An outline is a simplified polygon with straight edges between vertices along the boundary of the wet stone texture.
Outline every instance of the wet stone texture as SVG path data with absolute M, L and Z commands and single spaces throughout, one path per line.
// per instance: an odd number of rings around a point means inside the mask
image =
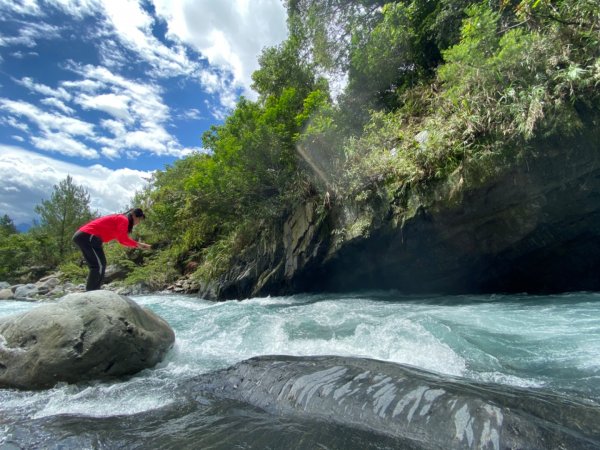
M 56 303 L 44 305 L 22 314 L 0 319 L 0 387 L 12 387 L 24 389 L 35 389 L 52 387 L 58 382 L 76 382 L 90 380 L 100 380 L 133 374 L 160 362 L 174 343 L 174 332 L 166 322 L 149 310 L 144 309 L 128 298 L 109 291 L 94 291 L 85 293 L 67 295 Z
M 560 396 L 502 386 L 502 391 L 490 385 L 479 384 L 451 377 L 443 377 L 414 368 L 372 360 L 340 357 L 259 357 L 242 362 L 226 370 L 200 376 L 188 386 L 191 395 L 200 395 L 204 393 L 245 402 L 276 415 L 289 416 L 301 416 L 363 429 L 414 442 L 425 448 L 490 449 L 529 448 L 597 448 L 600 444 L 600 408 L 596 405 L 564 399 Z

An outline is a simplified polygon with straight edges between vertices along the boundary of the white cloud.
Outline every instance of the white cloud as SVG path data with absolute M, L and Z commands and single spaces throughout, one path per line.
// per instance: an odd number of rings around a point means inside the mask
M 32 91 L 32 92 L 36 92 L 46 96 L 55 98 L 67 101 L 71 100 L 71 96 L 65 89 L 61 87 L 57 89 L 52 88 L 46 85 L 39 83 L 35 83 L 30 77 L 25 77 L 20 80 L 16 80 L 17 83 L 22 85 L 26 87 Z
M 88 15 L 92 14 L 96 11 L 101 7 L 102 2 L 98 0 L 45 0 L 45 3 L 51 4 L 55 6 L 59 7 L 65 11 L 65 12 L 78 18 L 82 18 Z M 27 0 L 32 2 L 35 0 Z
M 37 15 L 41 14 L 41 10 L 38 4 L 37 0 L 0 0 L 0 11 L 3 12 L 7 11 L 11 13 L 24 14 Z
M 125 78 L 104 67 L 88 65 L 82 66 L 71 63 L 69 69 L 83 80 L 62 82 L 57 89 L 36 82 L 30 78 L 24 78 L 18 82 L 35 93 L 52 96 L 39 100 L 42 104 L 51 106 L 59 110 L 43 110 L 31 103 L 0 98 L 0 110 L 7 114 L 0 122 L 30 133 L 30 139 L 37 149 L 86 158 L 98 158 L 99 152 L 90 146 L 94 143 L 101 145 L 100 154 L 114 160 L 122 154 L 134 156 L 144 153 L 182 157 L 189 153 L 167 129 L 171 121 L 170 108 L 163 102 L 161 86 L 150 82 L 141 82 Z M 107 114 L 111 117 L 98 119 L 99 126 L 67 115 L 75 116 L 76 112 L 70 105 L 89 110 Z M 22 118 L 39 129 L 32 132 Z
M 285 7 L 280 0 L 231 0 L 227 1 L 201 0 L 153 0 L 158 15 L 166 21 L 170 36 L 190 45 L 207 58 L 211 66 L 231 73 L 233 77 L 233 85 L 243 88 L 248 96 L 256 95 L 250 91 L 251 75 L 258 67 L 257 59 L 263 48 L 281 43 L 287 36 Z
M 26 57 L 33 56 L 38 56 L 40 55 L 36 52 L 25 52 L 17 51 L 11 53 L 10 56 L 15 58 L 18 59 L 25 59 Z
M 86 79 L 81 80 L 68 80 L 61 83 L 62 87 L 68 90 L 70 89 L 86 93 L 95 92 L 103 87 L 105 85 L 101 82 L 96 80 Z M 71 67 L 75 67 L 72 63 Z
M 214 69 L 208 69 L 200 72 L 200 80 L 202 85 L 207 93 L 217 95 L 219 99 L 219 102 L 222 107 L 216 109 L 227 111 L 234 108 L 238 99 L 238 90 L 232 77 L 222 71 L 218 71 Z
M 102 147 L 101 151 L 102 155 L 109 159 L 114 160 L 120 157 L 120 153 L 119 149 L 112 147 Z
M 69 135 L 62 132 L 54 132 L 46 130 L 42 132 L 41 136 L 31 136 L 31 142 L 39 149 L 59 153 L 67 156 L 87 158 L 88 159 L 94 159 L 98 158 L 98 153 L 97 151 L 74 139 Z
M 155 24 L 155 19 L 146 12 L 137 0 L 103 0 L 102 9 L 122 44 L 137 53 L 154 68 L 157 73 L 162 76 L 188 75 L 197 70 L 197 65 L 188 58 L 185 48 L 176 42 L 171 42 L 168 47 L 152 35 L 152 30 Z
M 47 0 L 43 1 L 35 0 L 0 0 L 0 16 L 7 14 L 22 14 L 43 18 L 49 6 L 53 6 L 78 19 L 82 19 L 88 16 L 104 17 L 104 22 L 95 33 L 106 60 L 119 63 L 128 63 L 121 51 L 111 43 L 116 39 L 126 48 L 134 52 L 143 60 L 152 66 L 154 74 L 158 76 L 167 77 L 193 74 L 199 66 L 189 58 L 185 46 L 178 42 L 170 42 L 166 45 L 154 36 L 152 32 L 156 20 L 140 5 L 144 2 L 137 0 Z M 47 38 L 58 36 L 60 29 L 43 23 L 27 23 L 17 36 L 6 37 L 0 36 L 0 46 L 20 43 L 32 47 L 36 45 L 36 40 L 42 37 Z
M 202 119 L 202 116 L 201 111 L 195 108 L 191 108 L 191 109 L 186 110 L 179 114 L 178 114 L 177 118 L 183 120 L 198 120 Z
M 42 17 L 47 6 L 53 6 L 79 19 L 90 16 L 104 20 L 97 23 L 97 29 L 92 31 L 105 64 L 114 67 L 124 67 L 131 59 L 123 52 L 123 47 L 135 53 L 139 60 L 147 62 L 152 67 L 148 74 L 159 78 L 180 76 L 195 77 L 210 84 L 205 85 L 206 91 L 216 94 L 223 108 L 230 109 L 235 105 L 240 89 L 247 97 L 255 98 L 257 94 L 251 91 L 251 75 L 258 67 L 258 58 L 263 48 L 281 43 L 287 36 L 285 7 L 281 0 L 150 0 L 156 12 L 155 18 L 142 6 L 143 0 L 45 0 L 41 9 L 41 1 L 28 0 L 22 1 L 0 0 L 0 11 L 10 11 Z M 209 72 L 223 79 L 216 84 L 210 78 L 199 63 L 190 58 L 191 48 L 209 63 Z M 43 24 L 15 37 L 6 38 L 28 40 L 32 45 L 41 37 Z M 163 26 L 162 20 L 167 26 L 168 33 L 159 40 L 153 33 Z M 47 32 L 57 36 L 60 30 L 54 26 Z
M 7 125 L 23 132 L 27 134 L 30 132 L 29 125 L 28 127 L 27 123 L 23 122 L 12 116 L 6 116 L 4 117 L 0 117 L 0 123 L 3 124 Z
M 116 137 L 122 136 L 126 133 L 126 129 L 123 123 L 116 120 L 110 119 L 100 121 L 102 127 L 109 131 Z
M 16 116 L 22 116 L 26 118 L 31 122 L 36 124 L 41 129 L 45 131 L 49 130 L 60 131 L 70 135 L 85 136 L 90 137 L 94 135 L 93 124 L 74 118 L 58 114 L 54 114 L 44 111 L 29 103 L 22 101 L 16 101 L 0 98 L 0 109 Z
M 20 22 L 20 28 L 17 36 L 12 36 L 0 35 L 0 46 L 22 45 L 27 47 L 32 48 L 37 46 L 37 41 L 41 39 L 53 39 L 60 36 L 60 29 L 61 28 L 44 23 L 34 23 Z
M 88 122 L 58 114 L 46 112 L 31 104 L 21 101 L 16 101 L 0 98 L 0 109 L 13 116 L 7 122 L 19 123 L 17 117 L 24 117 L 39 128 L 39 133 L 31 137 L 32 143 L 39 149 L 60 153 L 71 156 L 77 156 L 85 158 L 98 158 L 98 153 L 93 149 L 88 147 L 80 141 L 74 139 L 73 136 L 86 138 L 90 139 L 94 137 L 94 126 Z
M 106 112 L 111 115 L 128 123 L 134 122 L 129 110 L 129 97 L 121 94 L 108 93 L 94 96 L 84 95 L 79 96 L 76 101 L 78 103 L 86 109 L 94 109 Z
M 86 92 L 77 92 L 78 84 L 72 83 L 74 97 L 78 103 L 87 108 L 105 112 L 113 116 L 111 120 L 101 120 L 100 125 L 114 136 L 97 136 L 95 141 L 103 145 L 102 154 L 113 159 L 123 152 L 132 155 L 139 150 L 158 155 L 184 156 L 188 153 L 166 129 L 171 119 L 170 109 L 163 101 L 161 87 L 153 83 L 132 81 L 114 73 L 104 67 L 87 65 L 79 67 L 74 65 L 70 68 L 88 82 L 84 86 Z
M 84 186 L 90 194 L 91 208 L 102 214 L 119 212 L 123 206 L 129 203 L 136 191 L 142 189 L 152 173 L 127 168 L 112 170 L 100 165 L 81 166 L 60 161 L 13 146 L 0 145 L 0 204 L 3 208 L 0 214 L 8 214 L 16 223 L 29 222 L 34 218 L 34 207 L 49 196 L 54 186 L 69 175 L 73 177 L 75 183 Z
M 50 97 L 39 100 L 42 104 L 56 108 L 69 115 L 73 115 L 76 111 L 74 109 L 69 107 L 62 101 L 56 98 Z

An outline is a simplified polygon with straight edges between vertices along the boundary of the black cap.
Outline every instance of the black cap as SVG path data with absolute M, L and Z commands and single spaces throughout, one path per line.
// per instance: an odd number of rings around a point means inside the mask
M 141 208 L 135 208 L 132 210 L 133 216 L 140 218 L 144 218 L 145 220 L 145 216 Z

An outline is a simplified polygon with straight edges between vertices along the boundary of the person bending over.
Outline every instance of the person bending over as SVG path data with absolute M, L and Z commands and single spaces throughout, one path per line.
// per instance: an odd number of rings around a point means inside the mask
M 86 291 L 99 290 L 104 276 L 106 265 L 106 258 L 103 249 L 103 243 L 111 241 L 116 239 L 121 245 L 134 248 L 151 249 L 151 245 L 133 240 L 129 236 L 134 226 L 140 223 L 146 217 L 140 208 L 134 208 L 123 214 L 114 214 L 101 217 L 93 220 L 80 227 L 73 237 L 73 241 L 81 250 L 89 268 L 89 272 L 86 285 Z

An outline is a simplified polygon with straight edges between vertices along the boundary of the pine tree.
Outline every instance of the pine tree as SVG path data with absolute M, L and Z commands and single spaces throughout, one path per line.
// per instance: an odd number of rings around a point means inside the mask
M 82 186 L 74 184 L 72 176 L 68 175 L 65 180 L 54 186 L 50 199 L 42 201 L 41 205 L 35 206 L 35 211 L 40 217 L 39 230 L 48 236 L 52 246 L 55 251 L 53 257 L 54 261 L 47 261 L 52 264 L 61 261 L 70 248 L 71 244 L 70 239 L 74 232 L 84 223 L 92 219 L 93 215 L 90 209 L 90 196 L 86 189 Z

